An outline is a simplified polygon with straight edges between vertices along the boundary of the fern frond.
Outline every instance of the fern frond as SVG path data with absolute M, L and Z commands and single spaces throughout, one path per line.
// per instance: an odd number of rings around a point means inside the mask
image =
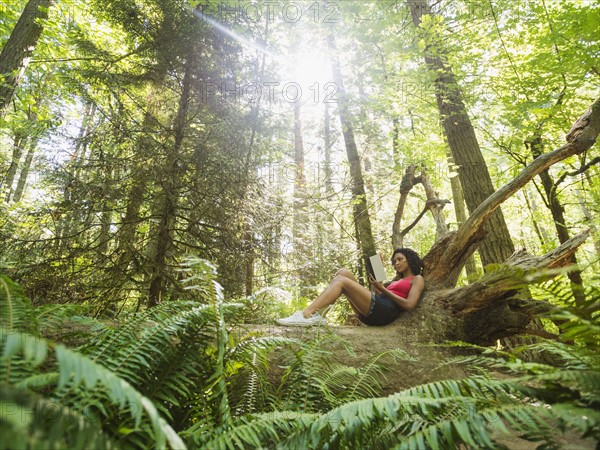
M 314 414 L 301 413 L 294 411 L 275 411 L 254 415 L 249 415 L 238 419 L 231 426 L 208 429 L 198 426 L 191 427 L 181 434 L 193 442 L 195 447 L 200 448 L 224 450 L 228 449 L 233 450 L 254 448 L 258 449 L 265 448 L 265 443 L 274 443 L 282 441 L 285 437 L 293 433 L 296 429 L 308 427 L 313 420 L 318 416 Z
M 580 341 L 581 343 L 596 349 L 600 349 L 600 323 L 598 319 L 588 319 L 568 310 L 557 310 L 542 316 L 558 323 L 561 330 L 561 339 L 565 341 L 574 340 Z
M 37 321 L 33 309 L 22 288 L 4 275 L 0 274 L 0 332 L 27 332 L 31 334 L 36 334 L 37 330 Z
M 362 367 L 358 378 L 353 385 L 353 387 L 346 397 L 347 401 L 353 400 L 366 397 L 370 395 L 375 395 L 381 391 L 381 385 L 379 381 L 381 378 L 385 378 L 384 367 L 380 365 L 379 360 L 387 358 L 391 358 L 395 361 L 399 360 L 408 361 L 415 361 L 415 358 L 410 355 L 402 349 L 397 348 L 377 353 L 369 358 L 367 362 Z
M 516 383 L 512 381 L 487 380 L 480 376 L 462 380 L 438 382 L 413 388 L 385 398 L 366 399 L 345 404 L 317 417 L 309 426 L 299 429 L 287 439 L 279 442 L 280 448 L 321 448 L 333 446 L 340 448 L 457 448 L 464 444 L 473 448 L 498 448 L 491 436 L 492 429 L 504 432 L 509 428 L 524 433 L 539 440 L 551 440 L 551 431 L 558 421 L 571 428 L 575 428 L 588 435 L 598 433 L 598 421 L 597 414 L 590 415 L 588 409 L 580 409 L 565 405 L 572 417 L 569 422 L 562 420 L 566 413 L 549 405 L 533 402 L 519 393 Z
M 3 330 L 0 330 L 0 349 L 2 352 L 0 359 L 0 382 L 9 384 L 18 382 L 36 373 L 36 368 L 45 361 L 48 349 L 47 344 L 45 340 L 31 335 L 17 332 L 7 333 Z M 15 357 L 22 354 L 24 357 Z
M 56 372 L 52 372 L 48 373 L 36 374 L 23 379 L 20 381 L 14 384 L 17 388 L 30 389 L 28 390 L 35 391 L 42 388 L 46 388 L 50 386 L 55 386 L 58 384 L 59 374 Z
M 137 425 L 142 421 L 142 411 L 145 411 L 151 423 L 156 442 L 157 448 L 165 448 L 167 441 L 172 448 L 184 448 L 185 446 L 175 431 L 160 416 L 152 402 L 137 391 L 126 381 L 111 371 L 84 356 L 70 350 L 60 344 L 56 349 L 56 355 L 57 363 L 60 369 L 59 376 L 59 387 L 69 383 L 72 387 L 81 384 L 88 389 L 92 389 L 98 384 L 105 389 L 111 400 L 122 408 L 128 407 Z
M 174 344 L 172 339 L 182 332 L 193 323 L 199 328 L 207 321 L 211 312 L 207 305 L 196 306 L 192 309 L 180 311 L 175 314 L 159 319 L 155 317 L 154 326 L 148 327 L 135 339 L 122 348 L 119 353 L 115 355 L 113 360 L 103 362 L 111 369 L 129 379 L 136 385 L 141 385 L 144 378 L 160 360 L 164 358 L 167 348 L 172 348 Z
M 110 328 L 108 324 L 102 321 L 92 317 L 82 315 L 86 310 L 79 305 L 61 304 L 57 305 L 48 305 L 36 309 L 37 317 L 39 322 L 40 334 L 45 337 L 72 347 L 77 347 L 92 340 L 95 341 L 98 337 L 108 332 Z
M 290 365 L 285 368 L 277 395 L 280 403 L 280 408 L 287 410 L 297 410 L 305 412 L 317 411 L 326 406 L 324 395 L 319 388 L 318 377 L 326 373 L 332 352 L 321 347 L 322 340 L 316 340 L 308 343 L 302 343 L 300 347 L 296 352 Z
M 54 400 L 41 397 L 26 390 L 9 385 L 0 385 L 0 430 L 2 438 L 0 444 L 0 449 L 25 448 L 67 448 L 77 450 L 86 450 L 91 448 L 116 449 L 121 448 L 105 434 L 98 422 L 91 421 L 79 411 L 67 407 Z
M 151 326 L 168 320 L 171 316 L 179 313 L 181 308 L 185 310 L 191 309 L 199 305 L 194 302 L 163 302 L 154 308 L 148 309 L 119 324 L 116 329 L 108 328 L 105 333 L 101 334 L 95 342 L 91 342 L 87 345 L 82 347 L 80 350 L 94 360 L 114 361 L 117 355 L 122 352 L 124 348 L 131 346 L 132 342 L 136 342 L 140 335 L 146 332 Z
M 72 389 L 80 386 L 89 391 L 99 389 L 105 392 L 112 403 L 119 406 L 123 410 L 128 410 L 137 425 L 141 424 L 143 411 L 152 425 L 152 432 L 158 448 L 165 448 L 167 442 L 173 448 L 185 448 L 185 446 L 175 431 L 160 416 L 151 401 L 136 390 L 126 381 L 108 369 L 96 363 L 85 356 L 70 350 L 59 344 L 55 349 L 56 364 L 58 369 L 58 389 L 67 385 Z M 11 333 L 6 338 L 3 354 L 3 358 L 12 359 L 22 355 L 25 361 L 31 361 L 38 366 L 46 359 L 48 346 L 45 340 L 21 333 Z
M 268 379 L 269 363 L 268 357 L 273 350 L 299 344 L 299 341 L 295 339 L 275 336 L 258 336 L 254 334 L 250 334 L 241 338 L 226 354 L 226 371 L 228 379 L 228 387 L 232 410 L 238 415 L 253 413 L 264 410 L 273 403 L 273 397 L 272 386 Z

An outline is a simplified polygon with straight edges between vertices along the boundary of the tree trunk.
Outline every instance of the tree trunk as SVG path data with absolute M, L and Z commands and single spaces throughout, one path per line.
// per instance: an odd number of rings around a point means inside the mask
M 547 248 L 550 242 L 547 231 L 543 226 L 539 224 L 535 214 L 538 210 L 537 204 L 534 197 L 532 197 L 530 191 L 529 187 L 523 189 L 523 195 L 525 199 L 526 204 L 530 212 L 531 216 L 531 220 L 535 231 L 540 241 L 542 248 Z
M 293 253 L 295 265 L 297 267 L 299 277 L 308 281 L 311 277 L 311 273 L 307 271 L 309 258 L 306 241 L 310 231 L 310 220 L 307 213 L 306 190 L 306 183 L 304 149 L 302 134 L 301 113 L 300 102 L 294 103 L 294 164 L 293 219 L 292 238 L 293 236 Z
M 559 241 L 562 244 L 568 241 L 570 238 L 564 214 L 565 210 L 558 197 L 557 187 L 548 169 L 542 171 L 539 175 L 546 197 L 546 204 L 550 211 L 552 216 Z M 567 275 L 570 281 L 576 304 L 581 308 L 585 303 L 585 295 L 581 273 L 578 269 L 569 272 Z M 542 140 L 539 134 L 527 139 L 526 143 L 534 159 L 538 157 L 542 154 Z M 576 253 L 572 253 L 570 264 L 577 266 Z
M 359 243 L 364 264 L 368 265 L 368 257 L 376 253 L 376 249 L 372 233 L 371 223 L 368 209 L 360 158 L 358 152 L 354 135 L 354 131 L 349 104 L 349 99 L 344 86 L 339 59 L 336 53 L 336 49 L 335 40 L 333 35 L 329 35 L 327 39 L 329 47 L 332 53 L 331 59 L 333 79 L 338 88 L 339 102 L 338 108 L 347 155 L 350 167 L 350 173 L 352 181 L 352 189 L 353 211 L 355 225 L 357 232 L 357 239 Z
M 442 212 L 442 208 L 450 201 L 439 198 L 439 194 L 434 189 L 428 177 L 425 169 L 423 169 L 420 178 L 421 184 L 423 185 L 426 195 L 426 206 L 432 214 L 436 227 L 436 240 L 438 240 L 448 232 Z
M 27 114 L 26 131 L 21 133 L 19 132 L 15 133 L 15 149 L 13 152 L 13 159 L 7 175 L 8 192 L 6 201 L 10 200 L 12 195 L 12 201 L 17 202 L 21 201 L 35 152 L 40 138 L 47 127 L 47 122 L 42 123 L 38 121 L 38 110 L 43 107 L 44 101 L 43 97 L 36 97 L 34 107 L 28 109 Z M 16 187 L 13 195 L 12 192 L 12 187 L 16 173 L 16 167 L 21 165 L 20 172 Z M 22 151 L 27 149 L 25 160 L 21 163 Z
M 329 103 L 326 102 L 324 110 L 324 164 L 325 192 L 327 199 L 331 196 L 333 192 L 332 178 L 331 155 L 332 140 L 331 137 L 331 119 L 329 107 Z
M 462 189 L 459 179 L 455 176 L 451 176 L 450 181 L 453 198 L 454 209 L 456 214 L 457 224 L 459 227 L 466 221 L 467 217 Z M 474 256 L 470 256 L 466 261 L 465 266 L 465 270 L 468 278 L 470 279 L 477 275 L 477 268 Z M 453 171 L 455 164 L 451 153 L 447 152 L 447 159 L 450 167 Z
M 582 212 L 592 232 L 592 233 L 596 255 L 596 258 L 600 259 L 600 233 L 597 228 L 594 224 L 594 220 L 591 213 L 587 207 L 585 202 L 579 191 L 577 191 L 578 198 Z
M 133 180 L 133 185 L 128 195 L 127 203 L 125 213 L 118 231 L 117 249 L 115 253 L 118 255 L 114 268 L 116 272 L 114 275 L 114 282 L 118 279 L 122 280 L 129 278 L 129 268 L 136 252 L 136 242 L 135 235 L 141 220 L 139 212 L 144 200 L 144 195 L 146 191 L 147 183 L 146 177 L 141 177 Z
M 181 153 L 185 130 L 189 105 L 191 77 L 191 62 L 189 58 L 185 63 L 182 84 L 182 91 L 179 101 L 178 109 L 174 124 L 174 142 L 167 156 L 167 161 L 169 165 L 162 181 L 163 189 L 159 197 L 160 211 L 160 216 L 157 235 L 156 250 L 152 258 L 152 272 L 149 289 L 148 300 L 148 306 L 152 307 L 160 304 L 168 276 L 167 264 L 172 245 L 172 231 L 176 218 L 181 180 Z
M 21 161 L 24 146 L 26 145 L 27 139 L 26 134 L 19 130 L 15 132 L 13 140 L 13 151 L 10 165 L 3 181 L 3 187 L 6 191 L 6 196 L 5 198 L 7 202 L 11 199 L 13 192 L 12 188 L 17 171 Z
M 405 235 L 415 226 L 428 210 L 432 213 L 436 226 L 436 240 L 441 239 L 448 232 L 442 212 L 443 208 L 449 201 L 438 198 L 438 195 L 433 188 L 428 178 L 425 168 L 423 168 L 419 176 L 415 176 L 416 165 L 411 165 L 407 169 L 401 183 L 400 189 L 401 193 L 398 207 L 396 211 L 393 227 L 392 242 L 393 248 L 404 247 L 403 240 Z M 426 201 L 425 206 L 416 219 L 407 227 L 400 231 L 400 225 L 406 200 L 410 191 L 414 185 L 419 183 L 422 184 L 426 195 Z
M 400 125 L 398 117 L 394 117 L 392 120 L 392 142 L 393 160 L 396 165 L 400 164 L 400 158 L 401 154 L 400 147 Z
M 94 117 L 97 106 L 93 102 L 88 100 L 86 103 L 81 125 L 75 147 L 75 151 L 73 155 L 73 160 L 85 160 L 85 157 L 87 149 L 87 139 Z M 77 165 L 75 173 L 76 177 L 78 174 L 77 170 L 80 169 L 81 165 Z
M 82 121 L 75 147 L 75 151 L 67 168 L 67 179 L 64 185 L 63 192 L 63 200 L 70 210 L 73 210 L 74 194 L 81 186 L 80 181 L 84 166 L 88 159 L 87 150 L 87 143 L 85 139 L 93 122 L 93 117 L 96 107 L 90 102 L 86 102 L 83 113 Z M 57 224 L 57 238 L 56 242 L 57 248 L 65 246 L 65 240 L 70 234 L 74 223 L 79 221 L 80 217 L 74 217 L 74 211 L 69 214 L 64 214 Z
M 245 278 L 244 283 L 246 296 L 251 296 L 254 291 L 255 259 L 255 238 L 252 226 L 244 217 L 244 222 L 242 226 L 243 230 L 244 263 L 245 267 Z M 251 166 L 252 156 L 254 150 L 256 137 L 258 134 L 260 121 L 261 101 L 262 96 L 258 96 L 256 104 L 251 106 L 252 125 L 250 139 L 247 151 L 245 166 L 245 175 L 244 180 L 248 180 Z M 260 63 L 257 58 L 256 67 L 256 76 L 261 82 L 264 78 L 266 62 L 266 54 L 260 51 Z M 267 42 L 269 35 L 269 18 L 265 19 L 264 38 L 264 42 Z M 244 192 L 240 198 L 240 203 L 243 203 L 246 193 L 244 188 Z
M 301 108 L 299 102 L 294 103 L 294 160 L 295 164 L 294 195 L 295 214 L 300 213 L 306 205 L 305 191 L 306 185 L 304 149 L 302 134 L 301 113 Z M 295 224 L 294 229 L 296 233 L 298 231 Z M 304 218 L 300 217 L 298 218 L 302 220 Z
M 425 50 L 425 61 L 430 70 L 436 74 L 434 83 L 441 120 L 455 163 L 459 166 L 459 175 L 467 207 L 471 213 L 487 198 L 493 194 L 495 190 L 473 128 L 462 99 L 462 94 L 452 70 L 447 61 L 446 52 L 436 36 L 428 36 L 429 42 Z M 497 208 L 489 219 L 486 226 L 488 234 L 479 249 L 483 265 L 502 262 L 514 252 L 514 247 L 501 210 Z M 423 15 L 431 15 L 431 10 L 426 0 L 410 0 L 408 2 L 414 26 L 418 29 Z
M 4 117 L 10 102 L 19 84 L 40 36 L 43 30 L 43 20 L 48 17 L 48 9 L 53 4 L 53 0 L 29 0 L 24 9 L 0 55 L 0 76 L 5 78 L 0 84 L 0 118 Z
M 400 195 L 398 205 L 396 210 L 392 227 L 392 248 L 396 248 L 403 247 L 403 236 L 400 228 L 406 202 L 409 193 L 412 188 L 418 181 L 418 179 L 415 174 L 416 169 L 416 165 L 410 165 L 406 170 L 400 184 Z
M 24 191 L 34 155 L 37 148 L 37 144 L 39 140 L 39 136 L 34 136 L 30 141 L 28 145 L 28 151 L 23 164 L 15 190 L 12 200 L 15 202 L 20 202 Z

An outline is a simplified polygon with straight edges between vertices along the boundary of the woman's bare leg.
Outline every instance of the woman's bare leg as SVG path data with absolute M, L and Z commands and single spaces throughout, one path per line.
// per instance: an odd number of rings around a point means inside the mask
M 334 303 L 343 293 L 347 297 L 352 308 L 355 312 L 364 316 L 368 315 L 370 309 L 371 299 L 371 292 L 367 289 L 358 283 L 351 272 L 344 269 L 340 269 L 329 285 L 302 313 L 306 319 L 320 309 Z

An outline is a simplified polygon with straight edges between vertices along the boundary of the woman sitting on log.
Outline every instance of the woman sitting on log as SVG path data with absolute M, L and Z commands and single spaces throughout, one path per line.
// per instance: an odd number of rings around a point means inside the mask
M 376 281 L 370 274 L 369 281 L 373 288 L 372 292 L 358 283 L 351 272 L 345 269 L 340 269 L 327 288 L 303 311 L 298 311 L 289 317 L 277 320 L 278 324 L 290 326 L 305 326 L 325 324 L 327 320 L 316 311 L 336 302 L 343 293 L 347 297 L 352 308 L 356 313 L 360 321 L 365 324 L 379 326 L 388 324 L 394 321 L 403 310 L 411 310 L 416 306 L 424 288 L 424 280 L 422 276 L 423 262 L 419 256 L 414 250 L 406 248 L 399 248 L 394 251 L 391 261 L 397 275 L 391 283 L 385 285 L 380 281 Z

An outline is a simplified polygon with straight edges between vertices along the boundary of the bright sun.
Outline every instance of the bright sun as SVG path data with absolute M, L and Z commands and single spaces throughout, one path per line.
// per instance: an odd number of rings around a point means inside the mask
M 323 84 L 332 80 L 330 63 L 324 53 L 316 49 L 312 50 L 303 50 L 297 54 L 295 63 L 292 69 L 292 76 L 296 78 L 298 83 L 309 86 L 315 83 Z

